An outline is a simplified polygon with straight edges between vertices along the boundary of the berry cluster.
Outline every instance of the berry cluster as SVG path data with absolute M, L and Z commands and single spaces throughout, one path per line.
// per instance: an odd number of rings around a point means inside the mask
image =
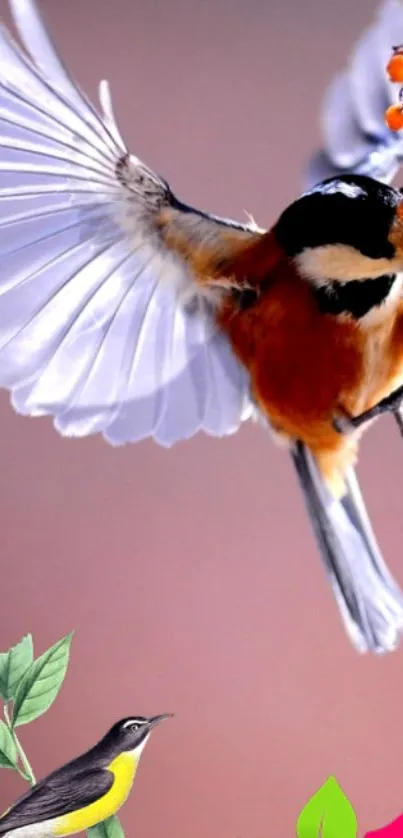
M 392 131 L 400 131 L 403 127 L 403 45 L 393 47 L 393 53 L 387 65 L 386 70 L 391 82 L 402 85 L 399 92 L 399 102 L 390 106 L 386 111 L 385 116 L 386 123 Z

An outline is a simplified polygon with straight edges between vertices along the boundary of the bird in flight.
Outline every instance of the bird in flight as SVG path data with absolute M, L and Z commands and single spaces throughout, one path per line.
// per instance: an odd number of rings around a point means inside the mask
M 403 385 L 403 194 L 390 185 L 403 157 L 403 141 L 385 125 L 384 115 L 395 94 L 385 70 L 394 42 L 403 42 L 403 4 L 397 0 L 387 0 L 357 45 L 348 68 L 333 81 L 325 97 L 323 112 L 323 150 L 312 158 L 305 175 L 305 188 L 268 229 L 199 211 L 180 200 L 167 182 L 127 149 L 116 121 L 108 83 L 99 84 L 99 113 L 69 75 L 52 42 L 33 0 L 8 0 L 25 52 L 18 47 L 4 27 L 0 34 L 0 387 L 8 389 L 15 410 L 27 416 L 52 415 L 57 432 L 74 438 L 100 432 L 113 446 L 150 437 L 168 447 L 201 431 L 219 437 L 236 432 L 245 420 L 261 421 L 274 438 L 286 444 L 296 469 L 321 554 L 348 634 L 358 650 L 380 653 L 396 648 L 403 626 L 403 594 L 384 563 L 367 515 L 354 470 L 360 437 L 367 423 L 359 420 Z

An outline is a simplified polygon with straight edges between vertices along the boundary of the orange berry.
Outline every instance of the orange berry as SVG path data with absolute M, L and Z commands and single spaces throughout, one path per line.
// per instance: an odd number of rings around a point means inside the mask
M 403 83 L 403 54 L 399 52 L 395 52 L 392 56 L 389 61 L 386 68 L 388 74 L 391 81 L 395 83 Z
M 385 115 L 385 119 L 386 123 L 390 130 L 395 131 L 400 131 L 403 127 L 403 104 L 393 104 L 386 110 Z

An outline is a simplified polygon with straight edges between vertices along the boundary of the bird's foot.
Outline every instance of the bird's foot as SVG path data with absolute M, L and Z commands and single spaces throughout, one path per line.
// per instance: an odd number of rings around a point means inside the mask
M 333 428 L 340 434 L 345 436 L 349 436 L 356 430 L 355 417 L 351 416 L 343 407 L 339 406 L 337 410 L 337 414 L 333 416 L 332 421 Z
M 341 434 L 350 434 L 363 426 L 369 421 L 385 413 L 390 412 L 394 413 L 400 427 L 402 427 L 403 393 L 403 386 L 401 386 L 387 396 L 371 408 L 354 417 L 347 416 L 346 414 L 335 417 L 332 422 L 334 429 Z
M 344 435 L 351 435 L 355 430 L 354 419 L 346 414 L 340 414 L 332 419 L 332 423 L 333 427 L 339 434 Z

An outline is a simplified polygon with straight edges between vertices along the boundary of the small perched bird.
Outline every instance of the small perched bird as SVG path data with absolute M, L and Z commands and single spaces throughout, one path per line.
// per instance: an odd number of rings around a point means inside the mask
M 107 82 L 100 83 L 101 116 L 69 77 L 32 0 L 9 0 L 16 26 L 31 58 L 26 57 L 4 29 L 0 35 L 0 296 L 0 386 L 9 389 L 15 410 L 25 415 L 52 415 L 59 433 L 77 437 L 100 431 L 112 445 L 151 437 L 166 447 L 201 430 L 219 437 L 236 431 L 244 420 L 255 417 L 288 446 L 302 487 L 319 546 L 347 630 L 359 651 L 385 652 L 395 647 L 403 627 L 403 595 L 384 563 L 369 522 L 354 473 L 358 441 L 364 426 L 354 428 L 354 420 L 403 385 L 403 195 L 389 184 L 403 156 L 402 140 L 386 128 L 383 117 L 391 95 L 385 69 L 393 41 L 403 41 L 403 6 L 395 0 L 384 4 L 375 24 L 360 41 L 348 72 L 335 80 L 325 100 L 325 148 L 309 165 L 306 192 L 294 201 L 268 230 L 203 213 L 179 200 L 164 179 L 127 150 L 116 123 Z
M 85 753 L 53 772 L 34 786 L 0 817 L 0 836 L 9 836 L 15 838 L 50 838 L 75 834 L 98 824 L 117 812 L 126 800 L 131 790 L 141 753 L 154 727 L 173 714 L 163 714 L 148 718 L 137 716 L 123 719 L 114 725 L 98 744 Z

